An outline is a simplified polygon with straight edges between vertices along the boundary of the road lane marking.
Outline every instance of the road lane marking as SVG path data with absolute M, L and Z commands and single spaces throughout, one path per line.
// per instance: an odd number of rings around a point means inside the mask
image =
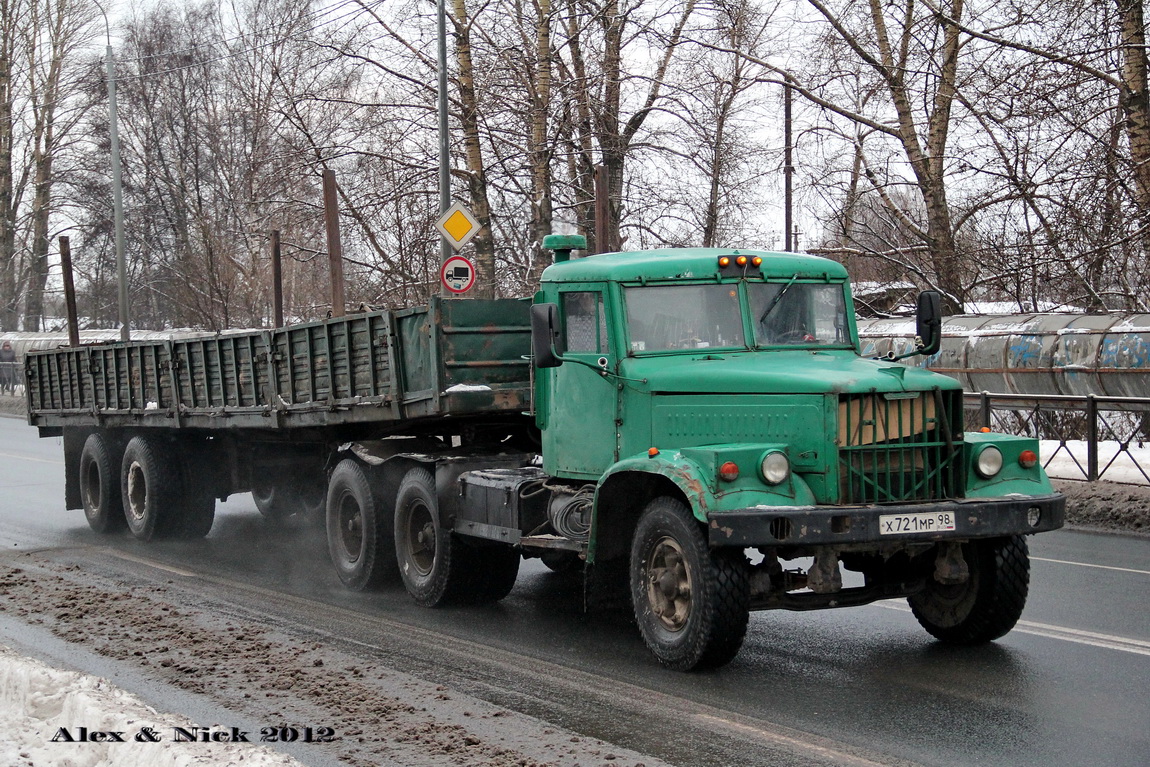
M 149 559 L 128 554 L 110 549 L 104 549 L 105 552 L 111 556 L 151 567 L 185 577 L 200 577 L 200 574 L 163 564 Z
M 1124 572 L 1137 574 L 1150 575 L 1150 571 L 1144 570 L 1103 565 L 1064 560 L 1036 557 L 1030 556 L 1031 561 L 1038 561 L 1071 565 Z
M 1074 643 L 1135 654 L 1150 656 L 1150 641 L 1136 639 L 1082 630 L 1023 620 L 1019 620 L 1012 631 L 1016 632 L 1066 641 Z M 909 606 L 885 601 L 872 603 L 876 606 L 901 612 L 912 613 Z
M 705 724 L 710 730 L 716 726 L 731 728 L 769 742 L 799 751 L 813 752 L 817 755 L 831 760 L 833 764 L 844 767 L 848 765 L 859 767 L 883 767 L 884 762 L 877 762 L 839 750 L 751 725 L 714 715 L 701 713 L 695 713 L 693 718 Z
M 63 461 L 51 459 L 36 458 L 24 455 L 0 452 L 0 458 L 9 458 L 28 461 L 61 465 L 63 465 Z

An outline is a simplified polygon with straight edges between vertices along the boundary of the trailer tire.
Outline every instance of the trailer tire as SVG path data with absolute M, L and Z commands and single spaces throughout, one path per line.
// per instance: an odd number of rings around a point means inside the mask
M 180 516 L 178 522 L 178 529 L 174 531 L 177 537 L 191 540 L 204 538 L 210 531 L 214 523 L 215 503 L 215 498 L 207 491 L 200 490 L 195 492 L 189 491 L 183 500 Z
M 352 459 L 345 459 L 338 464 L 332 473 L 328 488 L 326 503 L 326 527 L 330 556 L 341 581 L 347 588 L 359 591 L 378 585 L 394 567 L 391 542 L 388 536 L 390 526 L 384 516 L 381 503 L 374 493 L 361 465 Z
M 969 578 L 964 584 L 944 585 L 928 577 L 924 590 L 907 598 L 915 618 L 927 632 L 943 642 L 961 645 L 982 644 L 1002 637 L 1012 629 L 1020 618 L 1028 596 L 1029 570 L 1028 546 L 1023 536 L 1012 536 L 972 541 L 961 546 L 969 571 Z
M 123 530 L 127 523 L 122 502 L 119 463 L 115 458 L 107 440 L 98 432 L 88 436 L 83 446 L 79 462 L 79 487 L 86 519 L 91 529 L 97 533 L 106 534 Z
M 133 536 L 142 541 L 150 541 L 168 534 L 179 513 L 183 490 L 179 465 L 167 444 L 149 437 L 137 436 L 128 441 L 121 465 L 121 492 L 127 525 Z
M 421 606 L 435 607 L 447 604 L 474 601 L 481 590 L 475 580 L 468 582 L 466 578 L 475 578 L 475 550 L 461 543 L 440 521 L 434 480 L 430 472 L 423 468 L 413 468 L 403 477 L 397 493 L 394 526 L 395 549 L 400 573 L 409 595 Z
M 648 504 L 639 520 L 632 543 L 630 561 L 630 583 L 634 614 L 645 643 L 664 667 L 682 671 L 723 666 L 734 658 L 743 643 L 749 618 L 750 592 L 747 565 L 740 550 L 710 549 L 697 521 L 683 502 L 672 497 L 659 497 Z

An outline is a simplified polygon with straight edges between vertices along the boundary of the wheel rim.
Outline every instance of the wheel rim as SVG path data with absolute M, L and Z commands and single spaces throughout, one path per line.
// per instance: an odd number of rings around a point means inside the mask
M 431 573 L 434 564 L 436 552 L 436 535 L 432 514 L 427 505 L 420 501 L 416 500 L 409 507 L 406 529 L 406 541 L 409 560 L 419 575 L 425 576 Z
M 91 513 L 98 514 L 101 509 L 100 499 L 102 494 L 100 471 L 96 461 L 92 460 L 89 464 L 85 473 L 84 500 Z
M 352 494 L 346 493 L 340 498 L 339 511 L 339 540 L 346 558 L 351 564 L 359 560 L 364 538 L 362 509 Z
M 133 461 L 130 465 L 127 473 L 128 505 L 128 511 L 134 521 L 142 521 L 145 517 L 147 496 L 146 477 L 143 469 L 139 462 Z
M 687 565 L 683 550 L 677 541 L 669 537 L 663 537 L 651 548 L 646 560 L 647 585 L 646 589 L 648 601 L 652 611 L 664 628 L 670 631 L 680 631 L 688 621 L 691 610 L 692 581 L 690 569 Z

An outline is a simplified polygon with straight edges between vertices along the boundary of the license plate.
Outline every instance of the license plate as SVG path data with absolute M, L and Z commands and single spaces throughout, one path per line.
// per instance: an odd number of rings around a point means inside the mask
M 955 515 L 951 512 L 930 512 L 925 513 L 879 515 L 880 531 L 881 535 L 916 534 L 955 530 Z

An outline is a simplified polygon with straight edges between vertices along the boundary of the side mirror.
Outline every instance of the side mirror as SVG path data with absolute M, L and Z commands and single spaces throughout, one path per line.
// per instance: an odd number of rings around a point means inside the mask
M 920 346 L 915 351 L 920 354 L 929 355 L 936 353 L 940 349 L 942 339 L 941 328 L 942 323 L 941 300 L 941 295 L 938 291 L 928 290 L 920 293 L 917 301 L 916 326 L 916 332 Z
M 553 303 L 531 305 L 531 317 L 532 347 L 535 366 L 539 368 L 559 367 L 562 363 L 561 354 L 561 338 L 558 306 Z

